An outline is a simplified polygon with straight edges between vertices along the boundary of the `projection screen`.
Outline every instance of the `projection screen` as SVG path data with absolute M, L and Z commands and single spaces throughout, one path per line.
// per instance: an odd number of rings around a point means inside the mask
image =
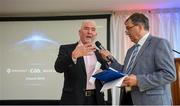
M 5 18 L 1 19 L 0 24 L 0 85 L 0 100 L 60 100 L 63 84 L 64 79 L 63 78 L 63 74 L 57 73 L 54 69 L 54 64 L 57 57 L 60 45 L 64 44 L 68 44 L 77 42 L 79 38 L 78 31 L 83 20 L 86 19 L 90 19 L 94 20 L 97 24 L 97 30 L 98 34 L 97 39 L 101 42 L 104 47 L 108 47 L 109 43 L 107 39 L 109 39 L 109 15 L 102 15 L 98 16 L 82 16 L 71 18 L 70 16 L 61 18 L 62 17 L 50 18 L 46 19 L 46 18 L 30 18 L 10 18 L 10 20 Z

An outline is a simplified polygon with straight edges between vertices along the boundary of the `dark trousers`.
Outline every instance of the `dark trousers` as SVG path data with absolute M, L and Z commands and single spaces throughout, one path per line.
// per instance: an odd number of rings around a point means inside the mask
M 133 105 L 131 94 L 131 92 L 127 92 L 126 93 L 125 88 L 121 88 L 120 102 L 120 105 Z
M 95 97 L 91 96 L 87 96 L 86 95 L 84 104 L 87 105 L 97 105 L 97 102 Z
M 96 95 L 95 90 L 90 91 L 92 90 L 88 90 L 87 92 L 86 90 L 85 97 L 84 105 L 97 105 Z

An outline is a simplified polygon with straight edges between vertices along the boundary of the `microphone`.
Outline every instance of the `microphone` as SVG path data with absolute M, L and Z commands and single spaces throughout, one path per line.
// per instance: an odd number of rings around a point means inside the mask
M 174 52 L 178 54 L 180 54 L 180 52 L 177 51 L 173 49 L 172 48 L 173 52 Z
M 106 50 L 101 44 L 99 41 L 96 41 L 95 44 L 100 50 Z M 106 57 L 108 61 L 114 62 L 113 61 L 113 57 L 114 56 L 110 55 Z

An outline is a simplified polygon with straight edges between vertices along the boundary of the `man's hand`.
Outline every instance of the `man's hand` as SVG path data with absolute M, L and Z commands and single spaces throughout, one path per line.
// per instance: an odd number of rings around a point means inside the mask
M 82 56 L 91 55 L 91 53 L 95 51 L 96 50 L 95 45 L 94 45 L 91 43 L 86 43 L 88 44 L 80 45 L 76 46 L 76 47 L 72 53 L 72 58 L 76 59 Z
M 107 61 L 108 61 L 107 57 L 112 55 L 111 54 L 108 50 L 100 50 L 99 52 L 103 59 Z
M 136 75 L 132 74 L 130 75 L 124 79 L 123 84 L 125 86 L 132 87 L 133 86 L 137 86 L 137 82 L 138 83 Z

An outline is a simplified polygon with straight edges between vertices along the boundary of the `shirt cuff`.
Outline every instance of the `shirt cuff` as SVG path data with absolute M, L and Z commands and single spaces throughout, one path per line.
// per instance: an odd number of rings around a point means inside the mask
M 72 57 L 72 59 L 75 65 L 77 63 L 77 59 L 76 59 Z

